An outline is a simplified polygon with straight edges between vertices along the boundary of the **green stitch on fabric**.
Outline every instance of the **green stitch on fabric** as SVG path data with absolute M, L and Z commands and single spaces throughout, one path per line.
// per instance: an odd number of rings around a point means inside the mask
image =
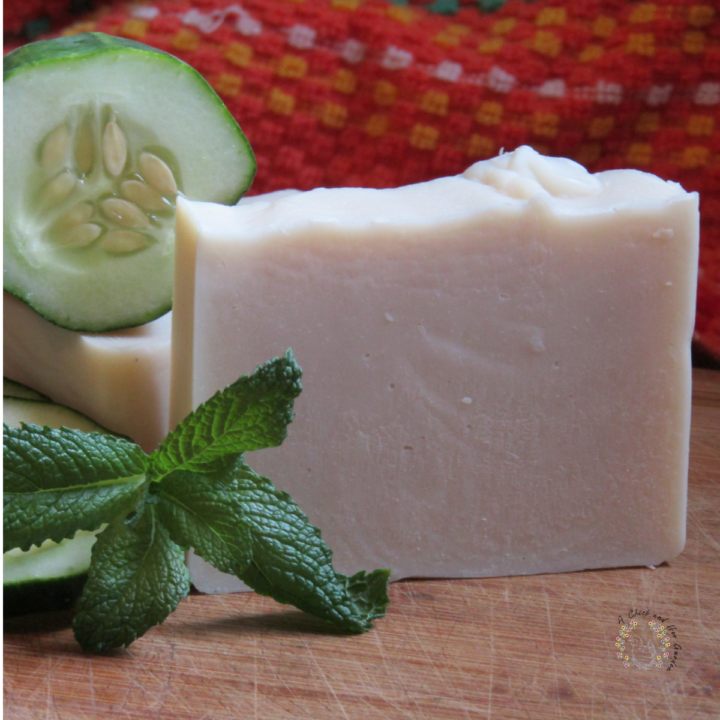
M 434 0 L 436 1 L 426 6 L 426 9 L 434 13 L 448 15 L 457 13 L 459 9 L 459 0 Z

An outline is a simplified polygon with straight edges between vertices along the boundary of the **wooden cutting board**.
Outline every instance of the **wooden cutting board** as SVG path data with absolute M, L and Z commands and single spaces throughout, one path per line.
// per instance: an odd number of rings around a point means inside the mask
M 314 619 L 252 594 L 189 597 L 169 620 L 127 649 L 107 656 L 86 656 L 74 642 L 66 614 L 36 616 L 5 623 L 4 689 L 5 717 L 9 720 L 92 720 L 96 718 L 217 720 L 251 718 L 263 720 L 486 719 L 655 719 L 694 720 L 720 717 L 720 371 L 695 370 L 687 545 L 681 557 L 656 569 L 640 568 L 499 579 L 401 582 L 391 585 L 391 604 L 387 617 L 376 622 L 376 629 L 362 636 L 344 636 L 327 629 Z M 629 621 L 631 610 L 651 614 L 636 616 L 642 626 L 655 613 L 667 619 L 679 646 L 676 668 L 626 669 L 617 658 L 618 615 Z

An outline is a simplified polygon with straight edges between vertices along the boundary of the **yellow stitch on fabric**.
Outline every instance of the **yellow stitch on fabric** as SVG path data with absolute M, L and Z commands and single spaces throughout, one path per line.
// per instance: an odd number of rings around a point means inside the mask
M 650 163 L 652 156 L 652 145 L 645 143 L 634 143 L 630 145 L 627 156 L 627 161 L 633 165 L 646 165 Z
M 684 149 L 681 160 L 681 165 L 683 168 L 690 169 L 698 168 L 707 164 L 709 153 L 708 147 L 700 146 L 691 146 Z
M 307 61 L 303 58 L 293 55 L 286 55 L 281 58 L 276 71 L 279 76 L 291 79 L 300 79 L 307 73 Z
M 143 38 L 147 33 L 148 25 L 147 21 L 136 18 L 129 18 L 121 27 L 120 33 L 125 36 L 135 38 Z
M 412 146 L 417 148 L 426 150 L 435 149 L 439 136 L 439 131 L 435 128 L 431 126 L 416 124 L 412 129 L 409 141 Z
M 326 103 L 323 107 L 320 117 L 321 122 L 328 127 L 341 128 L 345 125 L 347 118 L 347 107 L 333 103 Z
M 398 6 L 393 6 L 387 10 L 387 16 L 404 24 L 408 24 L 414 22 L 417 18 L 416 12 L 408 7 Z
M 654 132 L 659 128 L 660 122 L 660 117 L 659 113 L 642 113 L 639 117 L 634 130 L 638 133 L 643 133 Z
M 253 55 L 253 49 L 249 46 L 243 43 L 232 43 L 228 48 L 225 54 L 225 58 L 231 63 L 239 67 L 247 67 L 252 59 Z
M 714 117 L 703 115 L 692 115 L 689 119 L 687 127 L 687 132 L 691 135 L 696 136 L 705 135 L 709 136 L 713 134 L 715 122 Z
M 625 50 L 630 54 L 635 54 L 647 56 L 653 56 L 655 53 L 655 37 L 653 33 L 637 33 L 629 35 L 628 42 Z
M 562 46 L 562 41 L 555 35 L 551 32 L 547 31 L 538 31 L 533 39 L 530 47 L 540 53 L 552 57 L 556 57 L 561 52 Z
M 186 51 L 193 51 L 198 47 L 200 40 L 199 36 L 195 33 L 186 29 L 181 29 L 176 35 L 171 43 L 174 48 Z
M 391 83 L 382 79 L 376 85 L 374 93 L 374 100 L 377 105 L 391 105 L 395 103 L 397 99 L 397 88 Z
M 705 27 L 711 23 L 715 14 L 715 9 L 711 6 L 702 5 L 691 7 L 688 14 L 688 22 L 691 26 L 698 27 Z
M 566 24 L 567 18 L 567 13 L 565 8 L 551 7 L 546 7 L 541 10 L 537 17 L 536 24 L 540 27 L 555 25 L 557 26 Z
M 449 96 L 445 93 L 434 91 L 429 91 L 424 94 L 419 103 L 421 110 L 434 114 L 443 116 L 447 115 L 449 102 Z
M 214 80 L 211 84 L 218 94 L 233 97 L 237 95 L 242 84 L 242 79 L 238 76 L 233 75 L 226 73 L 222 73 L 214 79 Z
M 353 11 L 357 9 L 361 4 L 361 0 L 332 0 L 332 7 L 339 9 Z
M 593 139 L 601 139 L 607 137 L 612 130 L 615 124 L 615 118 L 611 116 L 603 117 L 594 118 L 591 122 L 588 131 L 589 137 Z
M 284 92 L 278 88 L 273 88 L 271 91 L 268 103 L 268 109 L 277 114 L 286 115 L 290 115 L 294 112 L 295 106 L 295 98 L 293 95 Z
M 481 42 L 477 49 L 478 52 L 484 54 L 491 54 L 499 51 L 503 46 L 504 42 L 503 38 L 492 38 Z
M 607 38 L 615 31 L 617 24 L 616 20 L 613 18 L 605 16 L 601 16 L 596 18 L 593 24 L 593 34 L 598 37 Z
M 496 35 L 503 35 L 508 33 L 514 29 L 517 24 L 517 20 L 514 18 L 503 18 L 495 22 L 492 27 L 491 32 Z
M 445 32 L 442 32 L 433 37 L 433 42 L 434 42 L 445 47 L 456 47 L 460 44 L 461 40 L 459 36 Z
M 381 115 L 374 115 L 370 117 L 365 126 L 366 133 L 372 137 L 379 137 L 385 134 L 388 128 L 388 117 Z
M 96 27 L 96 23 L 92 22 L 83 22 L 75 25 L 62 31 L 61 36 L 67 37 L 75 35 L 93 31 Z
M 337 72 L 334 80 L 333 87 L 336 91 L 346 94 L 351 94 L 355 92 L 357 85 L 357 80 L 355 74 L 346 69 L 339 69 Z
M 500 103 L 494 102 L 484 102 L 481 106 L 475 116 L 476 121 L 484 125 L 497 125 L 500 123 L 503 112 L 503 107 Z
M 683 51 L 692 54 L 702 53 L 704 51 L 705 43 L 705 35 L 703 32 L 695 31 L 689 31 L 684 34 L 683 38 L 682 47 Z
M 582 63 L 587 63 L 592 62 L 600 58 L 604 53 L 604 48 L 599 45 L 592 45 L 592 44 L 585 47 L 580 54 L 578 60 Z
M 449 24 L 445 29 L 446 32 L 452 35 L 459 36 L 465 36 L 471 32 L 471 27 L 461 24 Z
M 652 22 L 655 18 L 657 8 L 655 4 L 649 3 L 643 3 L 634 8 L 630 16 L 629 21 L 632 23 L 643 23 Z
M 536 112 L 533 116 L 532 124 L 534 134 L 547 137 L 556 137 L 558 132 L 559 116 L 553 113 Z
M 474 157 L 491 157 L 495 155 L 495 141 L 490 138 L 474 134 L 473 134 L 470 139 L 467 150 L 467 154 Z

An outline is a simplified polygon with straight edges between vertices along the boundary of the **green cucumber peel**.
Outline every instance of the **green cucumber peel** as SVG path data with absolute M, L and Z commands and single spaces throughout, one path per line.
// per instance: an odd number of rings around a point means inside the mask
M 171 310 L 176 207 L 177 197 L 233 205 L 249 188 L 256 170 L 255 157 L 244 133 L 215 91 L 193 67 L 169 54 L 134 41 L 98 33 L 87 33 L 33 43 L 17 49 L 4 57 L 4 288 L 54 324 L 74 331 L 101 332 L 142 325 Z
M 219 570 L 236 575 L 257 592 L 301 609 L 348 632 L 366 632 L 388 607 L 388 569 L 346 577 L 333 569 L 331 551 L 289 495 L 274 488 L 271 481 L 254 473 L 244 462 L 242 453 L 281 444 L 293 417 L 293 402 L 300 392 L 301 370 L 289 350 L 218 393 L 185 419 L 150 456 L 123 438 L 62 428 L 58 430 L 23 424 L 20 428 L 4 427 L 5 546 L 28 548 L 49 539 L 58 542 L 80 530 L 96 530 L 106 523 L 93 547 L 90 567 L 73 626 L 76 638 L 84 649 L 97 652 L 131 644 L 153 626 L 163 622 L 190 590 L 190 582 L 183 555 L 189 547 Z

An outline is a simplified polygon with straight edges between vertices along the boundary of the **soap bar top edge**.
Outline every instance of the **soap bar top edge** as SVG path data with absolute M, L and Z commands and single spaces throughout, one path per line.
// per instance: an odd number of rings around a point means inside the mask
M 665 207 L 679 201 L 699 203 L 697 193 L 687 193 L 680 185 L 637 170 L 611 170 L 592 175 L 572 160 L 545 157 L 528 147 L 522 147 L 513 152 L 474 164 L 461 175 L 437 179 L 403 187 L 381 190 L 366 188 L 319 188 L 304 192 L 282 191 L 232 206 L 222 206 L 211 203 L 178 200 L 205 239 L 226 239 L 229 229 L 249 240 L 271 233 L 281 234 L 310 225 L 360 230 L 381 227 L 403 226 L 408 229 L 432 223 L 464 222 L 481 214 L 485 219 L 497 213 L 511 218 L 540 208 L 559 217 L 597 216 L 603 214 Z M 370 216 L 367 207 L 374 208 Z

